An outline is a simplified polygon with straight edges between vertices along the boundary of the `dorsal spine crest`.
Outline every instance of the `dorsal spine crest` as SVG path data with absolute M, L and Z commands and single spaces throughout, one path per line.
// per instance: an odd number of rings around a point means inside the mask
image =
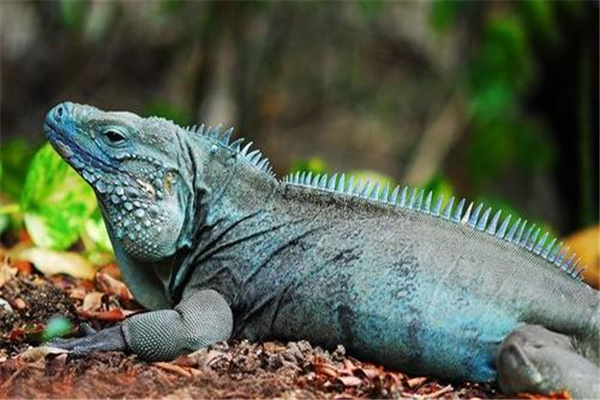
M 402 188 L 398 185 L 390 192 L 389 182 L 384 184 L 383 189 L 379 182 L 364 181 L 353 176 L 318 174 L 313 176 L 312 172 L 297 172 L 283 177 L 283 182 L 290 185 L 321 190 L 339 195 L 348 196 L 391 206 L 395 208 L 409 210 L 423 214 L 433 218 L 440 218 L 458 225 L 463 225 L 517 246 L 544 259 L 550 264 L 554 264 L 568 275 L 578 280 L 582 281 L 582 273 L 585 268 L 580 265 L 580 259 L 573 253 L 563 247 L 562 242 L 557 244 L 557 239 L 550 236 L 550 232 L 544 232 L 534 224 L 528 225 L 527 221 L 518 218 L 511 226 L 512 215 L 508 215 L 501 221 L 501 210 L 495 211 L 490 206 L 482 213 L 484 206 L 483 202 L 478 204 L 471 203 L 463 213 L 466 201 L 463 197 L 454 208 L 455 196 L 450 197 L 443 208 L 443 195 L 439 195 L 434 204 L 432 191 L 427 192 L 406 186 Z

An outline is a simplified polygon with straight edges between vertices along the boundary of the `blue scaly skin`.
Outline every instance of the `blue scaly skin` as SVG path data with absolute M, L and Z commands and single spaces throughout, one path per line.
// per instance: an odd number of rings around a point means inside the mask
M 580 281 L 577 263 L 553 240 L 522 220 L 514 221 L 490 210 L 450 199 L 442 209 L 442 199 L 413 190 L 365 185 L 343 175 L 321 176 L 295 174 L 278 181 L 261 153 L 242 145 L 242 138 L 230 143 L 231 129 L 209 128 L 182 128 L 162 118 L 143 118 L 128 112 L 107 112 L 85 105 L 62 103 L 49 111 L 44 124 L 45 135 L 64 159 L 94 188 L 126 283 L 140 302 L 153 311 L 128 318 L 121 325 L 82 338 L 59 341 L 53 344 L 83 355 L 94 349 L 131 351 L 146 359 L 170 359 L 238 334 L 251 340 L 306 340 L 329 347 L 342 343 L 351 354 L 408 372 L 475 381 L 498 381 L 505 392 L 569 390 L 575 396 L 598 397 L 599 294 Z

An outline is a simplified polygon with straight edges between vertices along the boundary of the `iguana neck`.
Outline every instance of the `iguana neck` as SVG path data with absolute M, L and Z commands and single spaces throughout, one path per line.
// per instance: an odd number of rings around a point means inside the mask
M 268 174 L 252 165 L 246 158 L 225 148 L 199 146 L 192 144 L 188 146 L 189 160 L 195 172 L 190 180 L 193 184 L 193 197 L 187 206 L 191 211 L 185 238 L 187 243 L 176 256 L 176 260 L 169 284 L 169 296 L 172 301 L 178 301 L 182 291 L 194 267 L 203 254 L 219 243 L 225 235 L 242 228 L 244 221 L 254 219 L 267 211 L 279 184 L 277 180 Z

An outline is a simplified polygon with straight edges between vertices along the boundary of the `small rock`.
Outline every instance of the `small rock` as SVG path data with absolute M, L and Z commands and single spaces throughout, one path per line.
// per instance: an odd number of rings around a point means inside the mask
M 9 302 L 2 298 L 0 298 L 0 310 L 2 310 L 6 312 L 13 312 L 13 308 L 11 306 Z
M 16 298 L 13 302 L 14 307 L 17 309 L 21 310 L 26 308 L 27 306 L 27 305 L 24 300 L 20 298 Z

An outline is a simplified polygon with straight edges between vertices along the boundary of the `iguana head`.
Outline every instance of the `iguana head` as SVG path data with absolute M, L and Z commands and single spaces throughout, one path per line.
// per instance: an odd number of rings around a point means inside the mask
M 65 102 L 54 107 L 46 116 L 44 130 L 50 142 L 59 153 L 93 188 L 96 194 L 113 243 L 118 245 L 129 257 L 145 261 L 158 261 L 175 253 L 183 239 L 186 218 L 190 212 L 192 192 L 189 186 L 191 172 L 186 157 L 185 144 L 181 142 L 178 126 L 162 118 L 143 118 L 129 112 L 106 112 L 90 106 Z

